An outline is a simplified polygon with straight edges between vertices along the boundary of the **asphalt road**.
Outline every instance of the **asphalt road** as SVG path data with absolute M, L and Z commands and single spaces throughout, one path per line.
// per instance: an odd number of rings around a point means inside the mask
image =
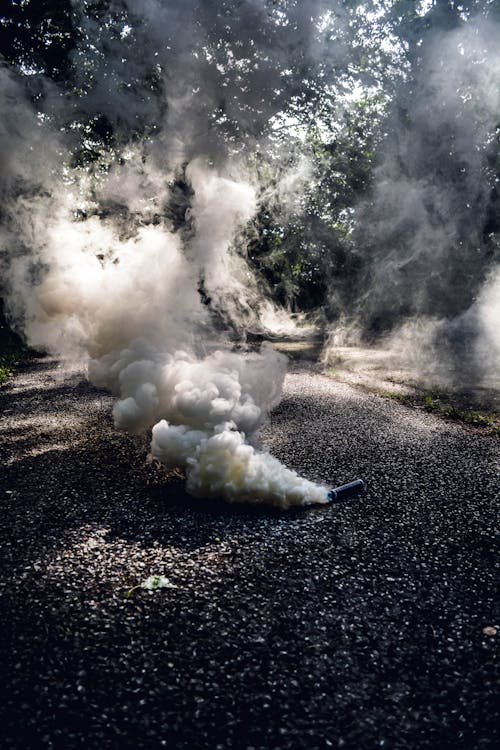
M 284 399 L 262 434 L 265 446 L 306 477 L 333 485 L 361 476 L 369 487 L 364 495 L 334 507 L 287 512 L 193 501 L 184 495 L 182 478 L 146 463 L 147 440 L 116 433 L 110 420 L 111 399 L 47 360 L 36 362 L 0 391 L 2 464 L 0 530 L 2 565 L 0 592 L 2 640 L 0 743 L 1 748 L 134 748 L 280 750 L 300 748 L 493 750 L 499 747 L 498 652 L 500 620 L 498 609 L 498 519 L 500 440 L 327 379 L 300 365 L 287 377 Z M 174 587 L 151 592 L 138 588 L 126 599 L 125 592 L 152 574 L 165 575 Z

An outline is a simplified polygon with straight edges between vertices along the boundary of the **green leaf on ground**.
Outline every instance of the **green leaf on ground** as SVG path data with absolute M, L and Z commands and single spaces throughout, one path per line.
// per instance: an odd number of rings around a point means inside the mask
M 169 580 L 169 579 L 162 575 L 151 575 L 143 581 L 129 589 L 125 595 L 128 600 L 137 589 L 143 589 L 147 590 L 151 593 L 158 589 L 165 588 L 174 589 L 179 588 Z
M 140 584 L 141 588 L 149 590 L 155 590 L 161 588 L 178 588 L 168 580 L 165 576 L 159 575 L 151 575 Z

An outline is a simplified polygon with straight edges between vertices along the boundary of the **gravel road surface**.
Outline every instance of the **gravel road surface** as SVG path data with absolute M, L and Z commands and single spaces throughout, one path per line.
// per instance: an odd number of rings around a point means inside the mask
M 497 544 L 500 440 L 333 381 L 298 363 L 286 378 L 284 399 L 262 434 L 264 444 L 280 459 L 309 478 L 333 486 L 361 476 L 369 487 L 364 495 L 332 507 L 288 512 L 194 501 L 184 495 L 182 478 L 146 462 L 149 439 L 116 433 L 110 419 L 111 397 L 88 386 L 78 371 L 70 371 L 49 360 L 35 361 L 0 391 L 1 439 L 0 533 L 2 565 L 0 588 L 2 642 L 0 746 L 5 748 L 226 750 L 364 749 L 495 750 L 499 747 L 498 645 L 500 640 Z M 125 593 L 152 574 L 165 575 L 173 586 L 152 592 L 137 587 L 127 599 Z

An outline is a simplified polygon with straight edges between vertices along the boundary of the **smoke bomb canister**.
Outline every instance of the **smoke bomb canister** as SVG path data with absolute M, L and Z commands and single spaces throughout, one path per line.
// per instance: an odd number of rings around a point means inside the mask
M 348 483 L 329 490 L 328 497 L 331 502 L 336 502 L 359 493 L 365 488 L 365 482 L 359 478 Z

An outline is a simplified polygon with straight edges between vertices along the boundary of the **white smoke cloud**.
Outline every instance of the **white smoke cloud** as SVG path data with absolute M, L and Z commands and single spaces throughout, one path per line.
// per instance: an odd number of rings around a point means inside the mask
M 255 445 L 257 431 L 280 398 L 287 360 L 268 345 L 260 353 L 240 354 L 230 351 L 222 333 L 213 326 L 212 313 L 202 301 L 199 284 L 219 314 L 242 325 L 254 317 L 261 300 L 257 285 L 237 247 L 238 234 L 256 211 L 255 190 L 236 161 L 223 160 L 217 168 L 199 155 L 183 169 L 191 192 L 185 231 L 177 231 L 162 213 L 172 177 L 181 166 L 170 158 L 165 177 L 149 160 L 159 145 L 124 146 L 129 155 L 102 171 L 71 168 L 71 137 L 57 134 L 54 116 L 41 119 L 26 99 L 21 85 L 2 69 L 7 95 L 17 101 L 15 116 L 2 117 L 1 152 L 6 155 L 2 181 L 3 211 L 6 217 L 2 239 L 3 287 L 12 320 L 22 329 L 31 345 L 61 356 L 87 360 L 90 380 L 117 395 L 113 416 L 117 427 L 134 433 L 153 427 L 152 455 L 169 466 L 179 465 L 186 470 L 188 490 L 199 497 L 220 497 L 232 502 L 266 502 L 283 507 L 328 502 L 327 490 L 297 476 Z M 125 215 L 113 210 L 117 203 L 124 207 Z M 156 209 L 160 215 L 159 221 L 150 221 Z M 35 147 L 31 168 L 26 165 Z
M 500 371 L 500 335 L 499 331 L 500 323 L 500 268 L 497 268 L 484 286 L 477 302 L 478 313 L 481 327 L 481 335 L 478 340 L 476 345 L 478 350 L 477 355 L 480 361 L 485 361 L 489 364 L 492 363 L 493 367 L 487 368 L 493 371 L 498 378 Z
M 297 476 L 296 472 L 288 469 L 269 453 L 258 452 L 245 441 L 245 435 L 237 430 L 234 422 L 222 423 L 211 433 L 188 429 L 184 426 L 171 426 L 163 419 L 153 429 L 152 454 L 168 466 L 182 466 L 187 472 L 187 490 L 196 497 L 223 498 L 230 502 L 254 502 L 267 503 L 282 508 L 328 503 L 328 489 Z
M 358 226 L 353 237 L 366 266 L 350 311 L 337 327 L 347 333 L 348 343 L 358 344 L 360 333 L 366 342 L 383 335 L 382 345 L 390 344 L 396 358 L 424 374 L 459 385 L 498 382 L 498 349 L 500 345 L 500 318 L 494 301 L 499 265 L 498 249 L 485 233 L 492 197 L 497 189 L 494 164 L 500 114 L 500 28 L 494 21 L 488 22 L 476 14 L 449 30 L 430 23 L 413 53 L 417 62 L 409 77 L 397 90 L 372 191 L 354 215 Z M 392 337 L 387 341 L 387 331 L 392 329 Z

